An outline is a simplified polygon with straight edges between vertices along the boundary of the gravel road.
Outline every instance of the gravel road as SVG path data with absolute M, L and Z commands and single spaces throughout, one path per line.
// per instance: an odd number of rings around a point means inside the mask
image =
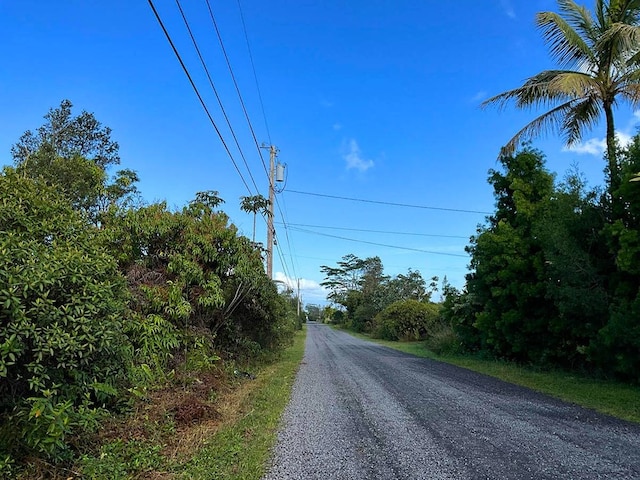
M 640 426 L 595 413 L 498 380 L 449 365 L 411 356 L 355 338 L 322 324 L 309 323 L 303 362 L 295 381 L 291 400 L 285 412 L 271 466 L 264 480 L 363 479 L 640 479 Z

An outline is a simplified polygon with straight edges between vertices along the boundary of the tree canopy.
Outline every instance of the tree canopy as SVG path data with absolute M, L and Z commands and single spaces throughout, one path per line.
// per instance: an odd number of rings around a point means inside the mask
M 522 86 L 495 96 L 485 101 L 484 106 L 496 104 L 502 107 L 512 100 L 518 108 L 542 107 L 551 108 L 522 128 L 502 149 L 501 154 L 512 155 L 522 140 L 527 140 L 547 130 L 560 133 L 568 145 L 573 145 L 581 140 L 585 131 L 592 128 L 604 113 L 606 121 L 606 134 L 608 167 L 613 190 L 618 186 L 619 176 L 616 160 L 616 145 L 613 109 L 619 100 L 625 100 L 634 108 L 640 104 L 640 0 L 596 0 L 593 13 L 571 0 L 558 0 L 559 12 L 541 12 L 537 14 L 536 22 L 550 48 L 551 54 L 561 68 L 541 72 L 529 78 Z

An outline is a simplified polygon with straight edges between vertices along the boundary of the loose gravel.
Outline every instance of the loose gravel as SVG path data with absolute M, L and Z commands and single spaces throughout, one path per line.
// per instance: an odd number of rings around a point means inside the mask
M 264 480 L 427 479 L 431 480 L 452 479 L 640 479 L 640 426 L 609 417 L 479 374 L 447 364 L 419 358 L 358 339 L 321 324 L 309 323 L 305 355 L 295 382 L 290 403 L 285 411 L 271 466 Z

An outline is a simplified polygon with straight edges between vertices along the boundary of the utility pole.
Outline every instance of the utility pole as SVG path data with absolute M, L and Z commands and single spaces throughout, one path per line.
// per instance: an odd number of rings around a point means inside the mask
M 275 185 L 275 160 L 277 153 L 277 148 L 273 145 L 269 147 L 270 151 L 269 180 L 269 211 L 267 221 L 267 275 L 269 279 L 273 279 L 273 253 L 274 237 L 273 239 L 274 229 L 273 221 L 274 211 Z
M 271 280 L 273 277 L 273 257 L 274 235 L 275 231 L 274 226 L 274 208 L 275 194 L 282 191 L 276 192 L 275 183 L 284 181 L 284 166 L 278 163 L 276 166 L 276 159 L 278 150 L 274 145 L 268 146 L 264 144 L 259 148 L 269 148 L 270 153 L 269 170 L 269 183 L 268 206 L 267 231 L 267 260 L 266 271 L 267 275 Z

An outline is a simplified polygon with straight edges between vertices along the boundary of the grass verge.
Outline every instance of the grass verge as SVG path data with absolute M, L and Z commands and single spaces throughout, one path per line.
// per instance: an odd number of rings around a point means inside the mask
M 263 475 L 265 466 L 275 441 L 281 415 L 288 401 L 295 376 L 303 355 L 306 328 L 296 334 L 293 346 L 284 351 L 279 360 L 259 371 L 255 380 L 247 383 L 241 394 L 239 415 L 229 424 L 220 429 L 178 472 L 183 478 L 198 479 L 259 480 Z
M 440 356 L 428 350 L 422 342 L 397 342 L 374 339 L 367 335 L 359 334 L 347 331 L 351 335 L 420 357 L 441 361 L 501 379 L 507 382 L 527 387 L 542 393 L 631 422 L 640 423 L 640 387 L 612 381 L 602 380 L 576 373 L 554 370 L 546 371 L 530 368 L 505 361 L 484 359 L 466 355 L 454 355 Z

